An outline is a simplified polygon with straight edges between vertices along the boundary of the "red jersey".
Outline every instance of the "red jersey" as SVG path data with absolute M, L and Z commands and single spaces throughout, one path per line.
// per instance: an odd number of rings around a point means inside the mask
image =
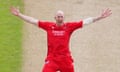
M 71 56 L 70 50 L 69 49 L 69 45 L 70 37 L 74 30 L 79 29 L 77 28 L 82 28 L 83 24 L 83 22 L 82 21 L 78 22 L 69 22 L 65 23 L 61 26 L 57 26 L 56 23 L 52 22 L 45 22 L 39 21 L 38 26 L 43 29 L 47 32 L 47 36 L 48 48 L 47 59 L 51 58 L 55 57 L 53 58 L 57 57 L 61 58 L 62 57 Z

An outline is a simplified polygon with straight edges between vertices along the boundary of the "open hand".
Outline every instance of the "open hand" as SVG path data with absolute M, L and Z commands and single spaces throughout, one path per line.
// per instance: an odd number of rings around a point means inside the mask
M 19 9 L 20 8 L 11 7 L 10 10 L 13 15 L 18 16 L 20 12 Z
M 103 11 L 101 14 L 101 18 L 105 18 L 111 15 L 112 13 L 110 9 L 109 8 L 104 10 Z

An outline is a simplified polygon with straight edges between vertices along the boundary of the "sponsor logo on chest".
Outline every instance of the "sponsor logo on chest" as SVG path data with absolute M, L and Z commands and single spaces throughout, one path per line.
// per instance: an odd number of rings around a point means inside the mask
M 66 31 L 59 31 L 53 30 L 52 32 L 54 36 L 64 36 L 65 32 Z
M 65 32 L 66 26 L 62 27 L 61 28 L 52 26 L 52 34 L 55 36 L 64 36 L 65 34 Z

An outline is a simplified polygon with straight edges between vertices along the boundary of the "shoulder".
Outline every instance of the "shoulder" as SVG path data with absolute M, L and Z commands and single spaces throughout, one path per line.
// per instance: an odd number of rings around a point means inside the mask
M 45 21 L 41 21 L 41 19 L 38 23 L 38 26 L 41 27 L 49 27 L 55 25 L 55 23 L 53 22 Z
M 84 21 L 82 20 L 77 21 L 67 22 L 66 23 L 66 24 L 70 24 L 81 23 Z
M 70 25 L 82 24 L 83 24 L 83 20 L 80 20 L 80 21 L 68 22 L 64 23 L 69 26 Z
M 55 24 L 55 22 L 45 21 L 43 21 L 39 20 L 38 23 L 41 24 L 39 23 L 50 24 Z

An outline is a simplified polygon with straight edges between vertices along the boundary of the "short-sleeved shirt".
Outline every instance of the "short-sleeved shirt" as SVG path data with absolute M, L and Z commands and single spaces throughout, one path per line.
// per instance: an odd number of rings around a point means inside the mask
M 70 53 L 69 45 L 70 37 L 73 32 L 74 31 L 79 28 L 82 28 L 83 24 L 83 21 L 75 22 L 67 22 L 61 25 L 62 26 L 57 26 L 55 22 L 47 22 L 39 21 L 38 24 L 39 27 L 43 29 L 47 32 L 47 40 L 48 48 L 47 59 L 51 58 L 55 57 L 53 58 L 57 57 L 62 58 L 62 57 L 71 56 L 71 51 Z

